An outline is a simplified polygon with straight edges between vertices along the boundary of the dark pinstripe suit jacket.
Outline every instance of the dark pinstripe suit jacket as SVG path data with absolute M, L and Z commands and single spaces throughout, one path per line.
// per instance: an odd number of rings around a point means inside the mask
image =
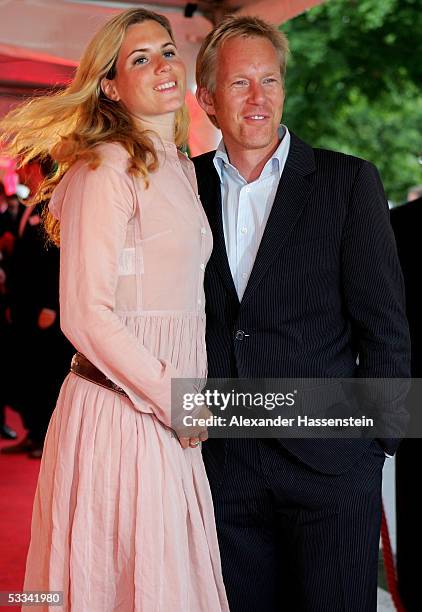
M 410 376 L 410 343 L 405 311 L 403 281 L 389 219 L 388 207 L 377 171 L 369 162 L 339 153 L 311 148 L 292 133 L 290 150 L 250 278 L 240 304 L 234 286 L 226 253 L 222 222 L 220 183 L 212 161 L 214 152 L 194 158 L 200 194 L 214 236 L 214 248 L 205 275 L 209 377 L 283 377 L 334 377 L 403 378 Z M 367 440 L 289 440 L 280 441 L 299 458 L 315 468 L 330 473 L 338 473 L 347 469 L 369 445 Z M 385 441 L 387 452 L 393 452 L 398 443 Z M 237 329 L 249 336 L 236 335 Z M 355 363 L 359 353 L 359 367 Z

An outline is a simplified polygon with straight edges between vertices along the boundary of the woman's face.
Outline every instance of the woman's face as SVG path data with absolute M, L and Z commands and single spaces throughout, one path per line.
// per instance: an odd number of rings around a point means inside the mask
M 185 98 L 186 82 L 186 73 L 184 64 L 179 56 L 176 48 L 165 28 L 155 21 L 150 20 L 130 26 L 127 30 L 116 62 L 116 75 L 113 80 L 103 79 L 102 86 L 104 93 L 110 98 L 123 104 L 134 117 L 140 120 L 150 121 L 155 117 L 163 115 L 172 114 L 182 106 Z

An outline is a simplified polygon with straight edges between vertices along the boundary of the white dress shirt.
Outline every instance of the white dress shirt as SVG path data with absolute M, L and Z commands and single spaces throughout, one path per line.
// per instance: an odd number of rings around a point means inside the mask
M 247 285 L 271 209 L 290 148 L 290 135 L 288 129 L 282 124 L 279 129 L 280 144 L 272 156 L 265 165 L 259 177 L 255 180 L 249 183 L 243 178 L 235 167 L 230 162 L 222 139 L 219 145 L 213 160 L 220 179 L 221 189 L 223 227 L 227 254 L 234 283 L 240 301 Z

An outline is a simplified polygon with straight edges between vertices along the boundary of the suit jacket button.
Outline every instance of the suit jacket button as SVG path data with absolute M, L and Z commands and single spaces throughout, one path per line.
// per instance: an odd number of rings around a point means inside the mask
M 245 332 L 241 330 L 237 330 L 235 333 L 235 339 L 240 341 L 244 339 L 245 335 Z

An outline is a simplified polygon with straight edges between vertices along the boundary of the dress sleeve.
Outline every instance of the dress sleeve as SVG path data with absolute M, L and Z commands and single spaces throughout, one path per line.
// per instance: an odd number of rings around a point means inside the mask
M 103 163 L 98 169 L 92 171 L 86 164 L 78 169 L 70 179 L 64 196 L 60 221 L 61 241 L 60 274 L 60 313 L 62 330 L 77 350 L 84 354 L 92 363 L 128 394 L 136 409 L 142 412 L 154 413 L 164 424 L 171 427 L 171 379 L 178 376 L 173 366 L 154 357 L 126 327 L 115 313 L 115 299 L 118 276 L 118 261 L 125 242 L 128 222 L 134 214 L 136 198 L 131 177 Z

